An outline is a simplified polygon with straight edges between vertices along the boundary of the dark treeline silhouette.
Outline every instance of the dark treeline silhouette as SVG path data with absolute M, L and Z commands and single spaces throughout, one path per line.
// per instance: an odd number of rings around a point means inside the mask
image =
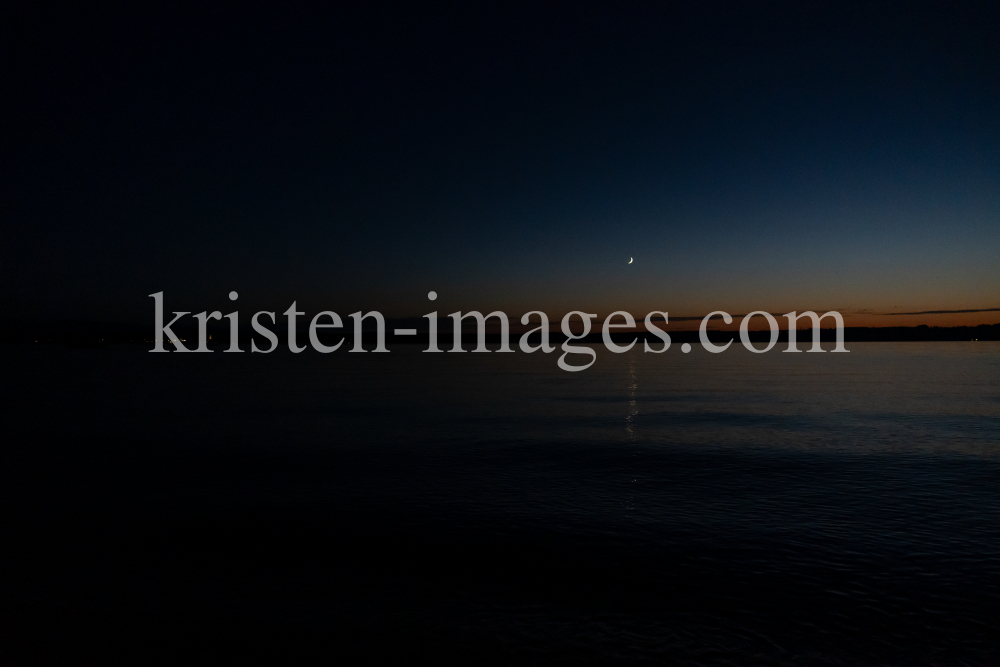
M 128 343 L 154 346 L 154 331 L 151 325 L 141 326 L 121 323 L 62 321 L 49 323 L 0 322 L 0 343 L 44 343 L 86 348 Z M 845 342 L 1000 341 L 1000 323 L 987 325 L 950 327 L 935 327 L 924 325 L 909 327 L 845 327 Z M 396 345 L 403 343 L 427 346 L 430 338 L 425 326 L 414 336 L 395 336 L 393 330 L 399 322 L 390 319 L 386 324 L 386 343 Z M 208 347 L 214 350 L 229 348 L 229 322 L 213 322 L 208 325 Z M 339 351 L 345 351 L 353 345 L 352 321 L 347 320 L 343 329 L 320 331 L 320 341 L 329 346 L 344 337 L 345 341 Z M 625 332 L 619 331 L 611 334 L 612 341 L 626 345 L 630 340 L 647 341 L 657 349 L 663 344 L 656 336 L 645 331 Z M 244 323 L 240 328 L 240 347 L 247 352 L 253 340 L 260 349 L 269 349 L 270 343 Z M 190 350 L 197 346 L 198 331 L 192 322 L 171 328 Z M 451 320 L 439 320 L 438 347 L 444 351 L 453 346 Z M 709 339 L 714 343 L 739 342 L 739 333 L 735 331 L 708 330 Z M 699 343 L 698 331 L 669 331 L 672 343 Z M 287 345 L 287 329 L 283 320 L 270 327 L 282 347 Z M 308 322 L 299 322 L 296 337 L 299 345 L 309 346 Z M 812 329 L 798 329 L 797 338 L 800 349 L 807 349 L 812 339 Z M 477 339 L 475 330 L 466 328 L 461 336 L 464 347 L 475 346 Z M 376 343 L 376 331 L 367 329 L 362 335 L 364 348 L 373 349 Z M 755 343 L 766 343 L 770 338 L 770 331 L 750 331 L 750 340 Z M 821 329 L 821 342 L 835 342 L 835 328 Z M 603 343 L 599 328 L 581 340 L 586 343 Z M 500 344 L 500 333 L 492 332 L 486 335 L 486 343 L 492 348 Z M 550 342 L 557 345 L 567 339 L 559 330 L 550 333 Z M 521 333 L 510 333 L 511 347 L 516 350 Z M 788 331 L 783 329 L 779 334 L 779 343 L 787 343 Z M 528 338 L 534 346 L 540 342 L 540 334 L 535 333 Z

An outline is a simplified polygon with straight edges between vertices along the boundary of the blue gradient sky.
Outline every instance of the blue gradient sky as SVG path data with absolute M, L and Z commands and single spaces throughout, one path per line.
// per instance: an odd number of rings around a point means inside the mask
M 591 9 L 566 5 L 497 5 L 490 9 L 408 10 L 374 5 L 322 14 L 269 14 L 222 10 L 81 10 L 75 15 L 14 13 L 6 19 L 5 58 L 13 64 L 2 103 L 6 140 L 3 196 L 7 232 L 0 258 L 0 294 L 7 316 L 43 319 L 148 319 L 149 293 L 165 290 L 169 309 L 225 308 L 229 289 L 241 292 L 240 308 L 282 309 L 292 302 L 346 312 L 362 307 L 404 317 L 428 312 L 427 290 L 438 290 L 441 308 L 610 312 L 664 310 L 676 315 L 839 308 L 854 324 L 950 324 L 1000 321 L 1000 313 L 876 317 L 883 313 L 1000 308 L 1000 62 L 994 50 L 1000 14 L 993 3 L 905 3 L 857 5 L 753 3 Z

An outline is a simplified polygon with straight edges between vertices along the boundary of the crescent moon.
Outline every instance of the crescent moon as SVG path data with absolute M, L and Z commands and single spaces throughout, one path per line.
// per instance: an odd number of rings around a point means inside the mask
M 629 264 L 633 263 L 633 259 L 634 258 L 630 257 L 630 261 L 627 263 Z

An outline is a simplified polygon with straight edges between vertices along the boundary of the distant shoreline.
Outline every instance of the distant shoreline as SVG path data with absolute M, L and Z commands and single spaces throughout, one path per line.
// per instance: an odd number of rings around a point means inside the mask
M 35 323 L 9 322 L 0 324 L 0 343 L 41 343 L 67 345 L 71 347 L 99 347 L 115 344 L 152 344 L 152 328 L 125 324 L 64 322 L 43 324 Z M 845 342 L 924 342 L 947 341 L 1000 341 L 1000 323 L 974 326 L 940 327 L 923 325 L 907 327 L 844 327 Z M 427 332 L 423 331 L 414 336 L 396 337 L 391 327 L 387 327 L 386 342 L 392 344 L 425 345 L 429 342 Z M 659 344 L 659 340 L 649 332 L 641 331 L 617 332 L 610 336 L 615 342 L 624 343 L 636 339 Z M 699 343 L 698 331 L 674 331 L 669 333 L 672 343 Z M 713 342 L 723 342 L 740 337 L 737 331 L 708 330 L 709 339 Z M 221 328 L 212 331 L 213 337 L 208 346 L 215 348 L 228 346 L 228 331 Z M 768 342 L 770 331 L 749 331 L 751 342 Z M 449 329 L 443 329 L 438 336 L 439 345 L 452 344 L 452 338 Z M 834 342 L 835 329 L 821 329 L 821 342 Z M 811 340 L 811 329 L 799 329 L 797 335 L 800 345 Z M 601 333 L 597 332 L 589 335 L 578 342 L 591 343 L 602 343 Z M 553 344 L 560 343 L 567 338 L 560 332 L 554 331 L 549 336 Z M 491 333 L 486 336 L 486 344 L 497 344 L 500 340 L 499 334 Z M 475 332 L 464 332 L 463 343 L 474 344 Z M 364 332 L 364 341 L 375 343 L 375 331 Z M 240 332 L 241 339 L 249 344 L 252 333 L 248 330 Z M 778 343 L 787 342 L 787 330 L 781 330 Z M 275 332 L 283 343 L 288 339 L 277 327 Z M 347 340 L 352 340 L 350 329 L 344 331 Z M 511 332 L 511 340 L 517 340 L 521 335 Z M 197 335 L 186 331 L 177 335 Z M 535 333 L 530 339 L 535 340 L 540 337 Z

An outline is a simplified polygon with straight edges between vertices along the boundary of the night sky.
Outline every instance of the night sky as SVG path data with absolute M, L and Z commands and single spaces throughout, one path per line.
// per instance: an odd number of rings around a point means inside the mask
M 505 309 L 513 320 L 526 310 L 607 312 L 665 310 L 676 316 L 837 308 L 855 325 L 972 324 L 1000 321 L 1000 4 L 990 3 L 716 3 L 640 4 L 595 10 L 572 4 L 458 4 L 442 10 L 367 4 L 320 13 L 273 13 L 211 5 L 195 9 L 96 6 L 57 11 L 8 5 L 1 16 L 3 150 L 0 291 L 4 319 L 152 322 L 152 292 L 165 291 L 168 311 L 232 310 L 226 294 L 238 290 L 240 311 L 283 310 L 295 299 L 306 311 L 376 309 L 391 317 L 418 316 L 433 309 Z M 881 316 L 875 314 L 986 309 L 977 313 Z

